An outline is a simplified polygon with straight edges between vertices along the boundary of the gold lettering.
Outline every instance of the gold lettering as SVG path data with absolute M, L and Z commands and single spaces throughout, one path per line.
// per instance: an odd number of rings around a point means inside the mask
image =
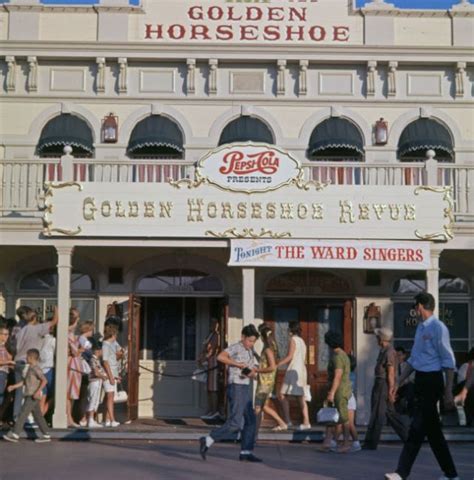
M 223 202 L 222 205 L 222 213 L 221 217 L 225 219 L 230 219 L 234 218 L 234 214 L 232 208 L 232 204 L 231 206 L 230 202 Z
M 373 208 L 376 214 L 377 219 L 380 220 L 382 219 L 383 212 L 386 210 L 387 206 L 388 205 L 382 204 L 373 204 Z
M 262 217 L 262 204 L 260 203 L 251 203 L 252 212 L 251 213 L 251 218 L 256 219 L 261 219 Z
M 171 212 L 173 205 L 173 203 L 171 202 L 160 202 L 160 218 L 166 218 L 164 217 L 171 218 Z
M 339 218 L 340 223 L 355 223 L 355 217 L 353 211 L 353 206 L 352 202 L 345 200 L 347 201 L 341 201 L 339 202 L 341 210 L 340 219 Z
M 416 206 L 412 204 L 406 204 L 404 205 L 405 211 L 405 215 L 404 219 L 408 221 L 415 221 L 416 219 Z
M 368 204 L 359 204 L 359 220 L 369 220 L 369 217 L 370 209 Z
M 305 204 L 299 204 L 297 210 L 297 214 L 299 219 L 306 219 L 308 215 L 308 210 L 309 212 L 308 206 Z
M 209 202 L 207 208 L 207 213 L 208 217 L 213 219 L 217 217 L 217 206 L 215 202 Z
M 204 200 L 200 198 L 195 200 L 191 199 L 188 199 L 188 216 L 187 218 L 188 222 L 203 222 L 202 209 L 204 205 Z
M 239 202 L 237 206 L 237 218 L 242 219 L 248 218 L 247 217 L 247 207 L 246 203 L 242 202 Z
M 144 217 L 147 218 L 155 218 L 155 202 L 151 201 L 145 201 L 144 204 L 145 211 L 144 213 Z
M 272 202 L 271 202 L 266 205 L 266 218 L 269 219 L 275 219 L 276 217 L 276 204 Z
M 103 217 L 110 217 L 111 215 L 111 203 L 108 201 L 103 201 L 101 205 L 101 213 Z
M 292 203 L 282 203 L 280 204 L 281 210 L 281 214 L 280 218 L 283 219 L 292 219 L 294 218 L 293 214 L 293 210 L 294 206 Z
M 323 220 L 323 214 L 324 212 L 323 205 L 319 203 L 313 203 L 312 206 L 313 212 L 312 219 L 317 220 Z
M 84 220 L 88 221 L 92 221 L 95 220 L 95 213 L 97 209 L 95 205 L 95 199 L 92 197 L 88 197 L 84 200 L 83 205 L 83 216 Z
M 115 216 L 118 217 L 125 217 L 126 215 L 125 210 L 121 201 L 116 201 L 116 207 Z
M 138 216 L 139 209 L 138 202 L 134 201 L 130 201 L 129 203 L 128 201 L 129 209 L 128 216 L 134 218 L 138 217 Z
M 396 221 L 399 220 L 400 214 L 400 209 L 399 205 L 395 204 L 390 204 L 389 207 L 390 213 L 390 217 L 391 219 Z

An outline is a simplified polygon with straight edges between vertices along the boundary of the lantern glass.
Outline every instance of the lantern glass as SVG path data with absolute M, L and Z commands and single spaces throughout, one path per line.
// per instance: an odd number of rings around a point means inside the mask
M 118 133 L 118 126 L 117 117 L 112 114 L 104 118 L 102 130 L 103 140 L 106 143 L 113 143 L 117 142 Z
M 388 139 L 388 126 L 387 122 L 383 120 L 383 118 L 380 119 L 380 120 L 376 122 L 375 131 L 375 138 L 376 144 L 383 145 L 387 143 Z

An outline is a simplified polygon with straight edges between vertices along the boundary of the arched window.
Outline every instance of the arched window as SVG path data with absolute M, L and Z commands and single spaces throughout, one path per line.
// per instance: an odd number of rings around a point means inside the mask
M 220 137 L 219 144 L 220 145 L 238 142 L 250 142 L 274 144 L 275 140 L 271 131 L 267 125 L 259 119 L 247 116 L 242 116 L 230 122 L 223 130 Z
M 308 156 L 310 160 L 323 161 L 364 161 L 364 142 L 360 131 L 353 123 L 346 119 L 338 117 L 330 117 L 315 127 L 311 135 L 308 150 Z
M 207 294 L 205 295 L 216 294 L 221 295 L 224 290 L 223 285 L 220 279 L 216 277 L 203 272 L 185 269 L 172 269 L 166 270 L 144 277 L 137 283 L 137 292 L 147 292 L 184 295 L 191 294 Z
M 53 308 L 57 303 L 58 279 L 57 269 L 44 269 L 26 275 L 19 281 L 20 305 L 26 305 L 36 310 L 39 320 L 46 320 L 52 316 L 53 312 Z M 96 316 L 95 300 L 96 292 L 96 285 L 94 279 L 89 275 L 74 269 L 71 274 L 71 306 L 78 309 L 82 320 L 95 320 Z
M 67 144 L 73 148 L 72 155 L 81 158 L 92 158 L 94 153 L 93 137 L 92 132 L 89 126 L 85 121 L 74 115 L 70 114 L 61 114 L 48 122 L 44 127 L 41 133 L 37 146 L 37 152 L 40 157 L 59 157 L 64 155 L 63 149 Z
M 461 278 L 444 272 L 440 272 L 439 287 L 439 302 L 436 313 L 449 329 L 452 347 L 458 360 L 462 359 L 470 347 L 469 332 L 469 287 L 466 281 Z M 417 294 L 426 290 L 426 277 L 424 272 L 418 272 L 403 276 L 394 283 L 392 291 L 394 297 L 394 328 L 395 344 L 411 350 L 416 329 L 419 320 L 413 306 L 413 297 Z
M 398 157 L 400 161 L 422 161 L 426 160 L 426 153 L 430 148 L 436 152 L 436 159 L 441 162 L 454 162 L 454 149 L 452 137 L 447 128 L 435 120 L 426 118 L 420 118 L 406 126 L 400 137 L 398 145 Z
M 165 116 L 159 115 L 151 115 L 139 122 L 132 131 L 127 149 L 128 156 L 132 158 L 167 159 L 180 159 L 184 158 L 184 144 L 183 135 L 180 129 L 176 123 Z

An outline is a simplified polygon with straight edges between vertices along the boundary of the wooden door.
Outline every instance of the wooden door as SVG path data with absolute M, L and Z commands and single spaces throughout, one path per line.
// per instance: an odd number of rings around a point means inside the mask
M 139 395 L 139 362 L 140 340 L 140 327 L 141 305 L 141 299 L 132 294 L 129 299 L 128 326 L 128 362 L 127 366 L 128 376 L 128 413 L 127 411 L 128 420 L 136 420 L 138 417 Z

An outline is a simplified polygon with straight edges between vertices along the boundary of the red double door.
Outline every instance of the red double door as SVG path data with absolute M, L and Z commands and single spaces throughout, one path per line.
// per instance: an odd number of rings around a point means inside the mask
M 308 382 L 311 387 L 312 399 L 310 406 L 311 416 L 321 406 L 327 394 L 327 367 L 329 359 L 329 350 L 324 341 L 324 334 L 329 330 L 334 330 L 342 334 L 344 341 L 344 348 L 346 352 L 351 352 L 353 348 L 353 299 L 333 299 L 329 300 L 305 298 L 293 299 L 266 299 L 264 312 L 265 322 L 272 325 L 279 351 L 279 357 L 282 358 L 287 355 L 289 336 L 288 327 L 290 322 L 294 320 L 299 321 L 302 331 L 302 337 L 307 346 L 307 355 L 306 362 L 308 378 Z M 284 368 L 278 372 L 277 385 L 277 391 L 280 387 L 284 376 Z

